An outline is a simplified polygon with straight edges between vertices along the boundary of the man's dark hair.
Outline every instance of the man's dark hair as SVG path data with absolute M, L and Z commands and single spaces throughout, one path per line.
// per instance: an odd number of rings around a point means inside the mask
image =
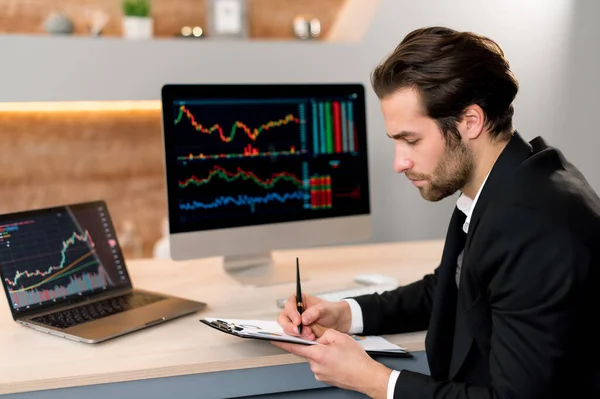
M 518 91 L 518 83 L 511 70 L 502 50 L 497 43 L 486 37 L 469 32 L 460 32 L 446 27 L 430 27 L 415 30 L 408 34 L 396 48 L 382 63 L 375 68 L 371 76 L 372 86 L 377 96 L 382 99 L 398 90 L 406 88 L 416 89 L 426 115 L 436 120 L 445 137 L 448 139 L 448 132 L 458 136 L 457 122 L 461 120 L 464 111 L 469 105 L 478 104 L 485 113 L 485 122 L 492 138 L 503 139 L 510 137 L 513 132 L 512 119 L 514 112 L 512 103 Z

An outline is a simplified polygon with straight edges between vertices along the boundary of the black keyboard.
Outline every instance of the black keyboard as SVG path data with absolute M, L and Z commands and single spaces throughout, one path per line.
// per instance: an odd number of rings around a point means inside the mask
M 83 323 L 100 319 L 109 316 L 144 306 L 158 301 L 164 299 L 162 296 L 142 293 L 129 293 L 124 295 L 95 302 L 37 317 L 31 320 L 39 323 L 63 329 L 75 326 Z

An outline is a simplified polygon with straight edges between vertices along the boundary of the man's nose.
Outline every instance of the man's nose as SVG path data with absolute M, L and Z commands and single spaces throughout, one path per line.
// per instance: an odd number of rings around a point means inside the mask
M 414 164 L 410 159 L 403 155 L 400 151 L 396 151 L 395 157 L 394 160 L 394 169 L 396 173 L 404 173 L 412 168 L 413 168 Z

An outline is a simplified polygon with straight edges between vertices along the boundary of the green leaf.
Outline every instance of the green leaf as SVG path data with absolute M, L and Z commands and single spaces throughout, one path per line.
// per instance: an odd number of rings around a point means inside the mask
M 150 17 L 151 9 L 149 0 L 123 0 L 122 5 L 123 14 L 126 16 L 145 17 Z

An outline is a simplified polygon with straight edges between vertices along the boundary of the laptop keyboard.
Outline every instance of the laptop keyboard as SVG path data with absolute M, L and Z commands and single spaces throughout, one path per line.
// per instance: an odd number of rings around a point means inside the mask
M 63 329 L 71 327 L 87 322 L 96 320 L 140 307 L 145 306 L 163 299 L 165 297 L 143 293 L 129 293 L 124 295 L 95 302 L 69 309 L 52 313 L 34 318 L 32 320 L 39 323 Z

